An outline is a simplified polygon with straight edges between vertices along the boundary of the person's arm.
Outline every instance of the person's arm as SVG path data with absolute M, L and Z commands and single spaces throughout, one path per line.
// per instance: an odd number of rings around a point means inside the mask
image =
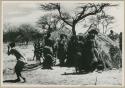
M 25 63 L 27 63 L 27 61 L 25 57 L 21 54 L 20 54 L 23 59 L 24 59 Z
M 33 43 L 34 49 L 35 47 L 35 43 Z
M 101 46 L 100 45 L 98 41 L 96 39 L 95 42 L 95 48 L 100 49 Z

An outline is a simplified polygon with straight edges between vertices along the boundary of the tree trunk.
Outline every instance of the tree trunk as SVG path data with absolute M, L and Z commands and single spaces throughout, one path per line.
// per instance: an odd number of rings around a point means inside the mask
M 73 24 L 72 29 L 72 33 L 75 37 L 76 35 L 75 24 Z

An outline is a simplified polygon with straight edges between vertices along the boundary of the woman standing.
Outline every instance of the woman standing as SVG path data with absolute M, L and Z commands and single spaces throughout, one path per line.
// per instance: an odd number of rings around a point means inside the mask
M 92 30 L 88 32 L 88 35 L 85 43 L 84 44 L 84 49 L 83 56 L 84 60 L 83 58 L 83 64 L 85 71 L 89 71 L 87 72 L 94 71 L 96 68 L 97 70 L 98 65 L 102 64 L 100 65 L 104 66 L 103 65 L 101 58 L 99 54 L 99 50 L 97 49 L 99 49 L 98 44 L 96 38 L 97 34 L 98 36 L 98 31 L 96 29 L 92 29 Z

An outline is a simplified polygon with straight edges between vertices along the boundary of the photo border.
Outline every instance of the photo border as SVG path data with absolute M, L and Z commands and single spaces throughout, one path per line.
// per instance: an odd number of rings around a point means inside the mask
M 91 85 L 40 85 L 34 84 L 36 85 L 31 84 L 21 85 L 23 84 L 10 85 L 12 84 L 7 85 L 3 85 L 3 70 L 2 72 L 3 68 L 3 23 L 2 23 L 3 21 L 3 6 L 2 2 L 7 1 L 12 2 L 10 1 L 19 2 L 79 2 L 77 1 L 83 2 L 87 2 L 85 1 L 89 2 L 93 1 L 94 2 L 111 2 L 115 1 L 122 2 L 124 3 L 124 10 L 125 10 L 125 0 L 118 0 L 120 1 L 116 0 L 76 0 L 78 1 L 72 0 L 35 0 L 37 1 L 29 0 L 4 0 L 0 1 L 0 7 L 1 5 L 0 10 L 0 12 L 1 14 L 2 13 L 1 15 L 0 13 L 0 20 L 1 21 L 0 24 L 0 29 L 1 27 L 0 32 L 0 88 L 28 88 L 26 87 L 31 88 L 39 88 L 43 87 L 50 88 L 54 87 L 55 88 L 67 88 L 65 87 L 72 88 L 101 88 L 99 87 L 104 88 L 124 88 L 125 86 L 125 80 L 124 82 L 125 76 L 124 77 L 125 73 L 125 67 L 124 63 L 125 65 L 124 59 L 125 55 L 124 57 L 125 51 L 124 53 L 125 49 L 124 45 L 125 41 L 125 37 L 124 39 L 125 35 L 124 37 L 125 31 L 125 26 L 124 27 L 124 29 L 122 37 L 123 37 L 122 42 L 123 49 L 122 50 L 123 54 L 122 52 L 122 67 L 123 65 L 122 70 L 122 75 L 123 79 L 122 82 L 122 86 L 112 85 L 114 86 L 106 85 L 108 86 L 104 85 L 106 86 L 95 85 L 97 86 Z M 125 11 L 124 12 L 124 24 L 125 24 Z

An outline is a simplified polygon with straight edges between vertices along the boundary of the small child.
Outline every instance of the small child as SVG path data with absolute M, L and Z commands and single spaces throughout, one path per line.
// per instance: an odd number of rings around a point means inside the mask
M 19 78 L 22 78 L 25 83 L 26 79 L 21 75 L 21 73 L 23 69 L 25 64 L 26 64 L 26 60 L 20 53 L 20 52 L 15 49 L 15 43 L 13 42 L 14 43 L 10 43 L 8 46 L 8 55 L 12 54 L 13 55 L 16 57 L 17 61 L 16 65 L 15 66 L 15 72 L 17 76 L 17 79 L 14 81 L 18 82 L 22 80 Z

